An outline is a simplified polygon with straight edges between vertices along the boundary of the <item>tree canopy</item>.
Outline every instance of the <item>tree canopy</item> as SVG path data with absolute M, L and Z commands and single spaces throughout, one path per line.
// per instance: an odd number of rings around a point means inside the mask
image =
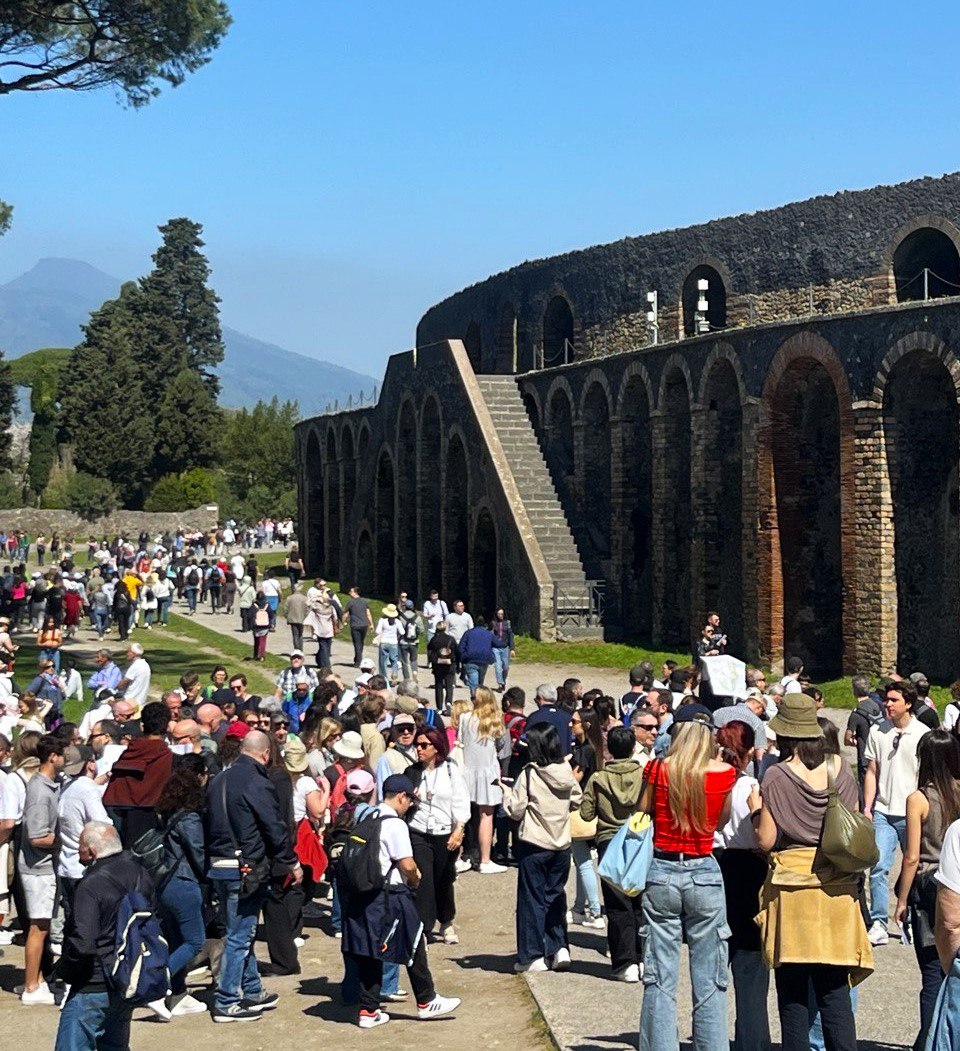
M 62 89 L 80 91 L 112 87 L 132 106 L 143 106 L 159 93 L 161 83 L 176 87 L 191 73 L 207 63 L 232 23 L 227 6 L 222 0 L 84 0 L 72 3 L 55 0 L 0 0 L 0 94 Z

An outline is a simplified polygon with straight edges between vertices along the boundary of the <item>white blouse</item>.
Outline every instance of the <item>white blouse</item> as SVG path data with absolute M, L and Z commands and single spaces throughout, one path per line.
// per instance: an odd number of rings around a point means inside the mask
M 409 828 L 428 835 L 450 835 L 455 824 L 464 824 L 470 819 L 470 798 L 463 775 L 454 762 L 447 761 L 434 768 L 424 770 L 418 792 L 419 803 L 409 820 Z

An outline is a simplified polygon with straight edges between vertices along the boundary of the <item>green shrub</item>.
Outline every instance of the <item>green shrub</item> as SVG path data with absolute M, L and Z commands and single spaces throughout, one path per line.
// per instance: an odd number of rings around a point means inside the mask
M 144 509 L 149 512 L 162 512 L 179 511 L 188 509 L 189 505 L 183 483 L 177 474 L 168 474 L 161 477 L 145 502 Z
M 98 478 L 85 472 L 77 472 L 67 483 L 67 507 L 85 519 L 92 520 L 112 512 L 119 506 L 118 492 L 107 479 Z

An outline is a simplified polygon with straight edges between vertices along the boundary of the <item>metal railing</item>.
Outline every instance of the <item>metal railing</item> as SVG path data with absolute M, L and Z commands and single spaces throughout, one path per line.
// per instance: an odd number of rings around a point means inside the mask
M 327 403 L 321 415 L 333 415 L 343 411 L 350 411 L 354 409 L 372 407 L 377 404 L 380 392 L 380 386 L 376 384 L 368 395 L 361 390 L 357 396 L 349 395 L 346 401 L 341 405 L 338 399 Z
M 562 636 L 565 629 L 595 629 L 602 633 L 605 602 L 605 580 L 586 580 L 584 586 L 576 585 L 565 585 L 555 581 L 553 587 L 553 606 L 554 622 L 558 635 Z

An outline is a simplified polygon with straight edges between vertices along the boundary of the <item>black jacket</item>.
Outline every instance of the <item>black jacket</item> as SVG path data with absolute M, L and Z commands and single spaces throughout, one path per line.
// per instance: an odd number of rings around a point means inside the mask
M 90 864 L 76 888 L 72 920 L 66 931 L 60 960 L 57 967 L 57 977 L 69 984 L 74 991 L 102 991 L 105 987 L 103 963 L 115 951 L 116 921 L 120 901 L 129 890 L 137 889 L 155 907 L 156 903 L 153 883 L 146 871 L 127 852 L 123 852 L 96 860 Z
M 248 755 L 241 754 L 232 765 L 213 780 L 207 794 L 207 831 L 208 853 L 211 860 L 235 857 L 234 838 L 245 861 L 256 862 L 266 857 L 291 869 L 298 863 L 293 848 L 289 827 L 283 816 L 277 789 L 270 779 L 266 768 Z M 225 785 L 226 813 L 223 805 Z

